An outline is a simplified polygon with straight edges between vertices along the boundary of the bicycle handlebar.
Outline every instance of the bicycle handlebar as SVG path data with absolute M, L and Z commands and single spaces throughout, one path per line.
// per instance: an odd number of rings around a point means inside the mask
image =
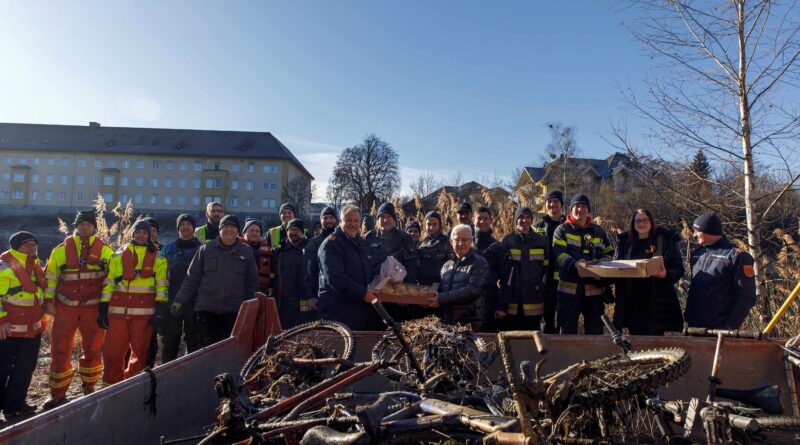
M 692 327 L 688 327 L 683 330 L 683 334 L 687 336 L 705 336 L 714 337 L 720 335 L 720 334 L 726 337 L 739 338 L 747 338 L 760 340 L 764 337 L 763 333 L 759 331 L 743 330 L 735 330 L 713 329 Z

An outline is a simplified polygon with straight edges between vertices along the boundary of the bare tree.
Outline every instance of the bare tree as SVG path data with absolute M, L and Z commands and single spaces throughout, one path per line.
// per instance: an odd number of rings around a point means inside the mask
M 284 188 L 283 195 L 285 200 L 293 204 L 296 210 L 297 216 L 299 218 L 306 218 L 306 207 L 310 205 L 314 190 L 314 186 L 310 180 L 302 176 L 295 176 L 288 180 L 287 184 Z
M 329 182 L 340 195 L 343 200 L 354 202 L 363 209 L 369 209 L 376 203 L 390 200 L 400 188 L 401 183 L 399 171 L 399 156 L 389 143 L 374 134 L 366 135 L 363 142 L 353 147 L 347 148 L 339 155 L 331 178 Z
M 748 250 L 756 260 L 754 269 L 761 302 L 762 321 L 768 314 L 761 257 L 763 223 L 798 179 L 796 140 L 800 126 L 800 114 L 793 105 L 787 105 L 779 92 L 796 88 L 800 50 L 800 14 L 795 3 L 783 6 L 768 0 L 632 0 L 632 4 L 642 12 L 640 19 L 627 27 L 660 64 L 656 73 L 648 82 L 648 94 L 642 97 L 627 93 L 628 102 L 643 116 L 654 124 L 649 144 L 657 154 L 672 149 L 683 155 L 701 150 L 714 162 L 726 164 L 741 174 L 741 183 L 714 183 L 714 188 L 735 195 L 744 211 Z M 780 169 L 784 186 L 777 190 L 755 190 L 756 169 L 760 164 L 774 171 Z M 707 197 L 692 196 L 692 190 L 682 190 L 686 198 L 713 204 Z
M 410 188 L 412 192 L 412 196 L 415 194 L 423 198 L 436 191 L 441 187 L 440 183 L 431 172 L 425 172 L 418 177 L 415 181 L 410 184 Z
M 551 140 L 545 148 L 544 157 L 544 161 L 549 164 L 549 168 L 554 172 L 558 172 L 557 177 L 561 180 L 560 184 L 556 183 L 554 186 L 561 189 L 565 196 L 569 196 L 568 191 L 568 173 L 569 169 L 568 160 L 576 155 L 579 150 L 575 136 L 577 132 L 577 128 L 573 126 L 566 126 L 559 122 L 549 122 L 547 125 L 551 136 Z

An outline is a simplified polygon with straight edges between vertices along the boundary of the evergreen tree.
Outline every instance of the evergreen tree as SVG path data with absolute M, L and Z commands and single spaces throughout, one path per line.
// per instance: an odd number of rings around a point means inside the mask
M 711 171 L 711 167 L 707 158 L 704 154 L 702 150 L 698 149 L 689 167 L 690 171 L 697 175 L 699 178 L 706 179 L 710 178 Z

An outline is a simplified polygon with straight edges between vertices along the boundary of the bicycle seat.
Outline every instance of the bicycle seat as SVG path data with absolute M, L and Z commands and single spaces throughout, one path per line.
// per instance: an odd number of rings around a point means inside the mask
M 342 433 L 326 426 L 315 426 L 307 431 L 300 442 L 301 445 L 368 445 L 370 442 L 370 436 L 365 432 Z
M 768 414 L 776 415 L 784 413 L 783 407 L 781 403 L 780 396 L 781 391 L 779 385 L 765 385 L 755 388 L 742 390 L 726 388 L 717 388 L 716 392 L 716 396 L 737 401 L 751 406 L 759 408 Z

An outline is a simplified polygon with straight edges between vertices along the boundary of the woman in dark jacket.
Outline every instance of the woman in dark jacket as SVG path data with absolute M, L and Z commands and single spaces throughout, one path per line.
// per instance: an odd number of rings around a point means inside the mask
M 615 300 L 614 323 L 618 328 L 627 327 L 632 335 L 663 335 L 665 331 L 680 331 L 684 325 L 677 294 L 674 286 L 684 274 L 684 266 L 679 247 L 680 235 L 670 229 L 656 226 L 652 213 L 645 209 L 637 209 L 631 220 L 629 231 L 618 235 L 617 259 L 643 259 L 659 256 L 663 256 L 665 268 L 647 278 L 638 278 L 618 279 L 615 283 Z

